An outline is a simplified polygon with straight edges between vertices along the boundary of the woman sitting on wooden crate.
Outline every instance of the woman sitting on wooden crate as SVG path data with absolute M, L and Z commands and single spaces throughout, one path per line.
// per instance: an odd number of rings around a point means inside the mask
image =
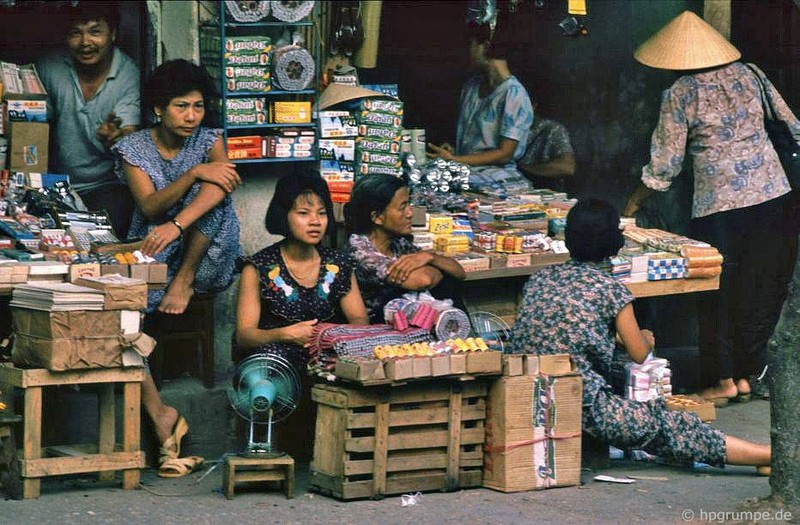
M 203 69 L 185 60 L 174 60 L 163 64 L 154 71 L 148 83 L 147 94 L 155 112 L 157 123 L 152 128 L 129 134 L 112 147 L 117 156 L 117 173 L 130 186 L 136 205 L 130 230 L 130 236 L 144 238 L 141 251 L 168 265 L 168 284 L 165 290 L 149 291 L 144 332 L 153 332 L 153 313 L 157 310 L 166 314 L 182 314 L 195 291 L 216 292 L 226 289 L 233 281 L 236 257 L 241 253 L 239 241 L 239 225 L 229 194 L 242 182 L 226 155 L 220 131 L 201 126 L 205 111 L 205 103 L 214 92 L 213 85 Z M 174 408 L 163 403 L 152 377 L 148 374 L 142 388 L 142 402 L 153 423 L 161 446 L 160 477 L 179 477 L 189 473 L 202 462 L 202 457 L 179 458 L 181 438 L 189 431 L 187 422 Z
M 621 342 L 634 362 L 643 363 L 655 345 L 653 332 L 640 329 L 635 318 L 630 291 L 600 265 L 605 259 L 616 254 L 624 242 L 619 226 L 619 217 L 615 209 L 605 201 L 590 199 L 577 203 L 568 214 L 565 237 L 572 259 L 564 264 L 547 268 L 534 274 L 525 286 L 523 303 L 512 331 L 510 345 L 511 353 L 570 354 L 583 377 L 583 431 L 621 449 L 640 449 L 690 465 L 695 461 L 720 467 L 725 464 L 754 465 L 760 474 L 768 472 L 772 448 L 726 435 L 701 421 L 696 414 L 668 410 L 663 398 L 642 402 L 625 399 L 613 393 L 608 380 L 616 341 Z
M 261 353 L 272 353 L 283 357 L 293 365 L 304 382 L 303 397 L 299 404 L 303 408 L 292 415 L 277 431 L 276 439 L 280 448 L 296 457 L 309 455 L 314 423 L 314 414 L 310 400 L 310 385 L 306 371 L 309 360 L 308 350 L 314 326 L 321 322 L 368 325 L 367 315 L 353 271 L 353 262 L 339 251 L 319 245 L 329 228 L 332 216 L 332 205 L 326 182 L 315 171 L 283 176 L 277 184 L 265 218 L 267 232 L 285 237 L 253 255 L 240 258 L 241 275 L 232 358 L 237 363 L 250 356 Z
M 409 200 L 409 190 L 405 180 L 389 175 L 378 174 L 361 178 L 354 187 L 350 201 L 345 208 L 347 227 L 350 234 L 346 250 L 356 263 L 355 273 L 372 323 L 384 323 L 383 308 L 390 300 L 402 296 L 405 292 L 426 290 L 438 286 L 446 275 L 462 281 L 466 276 L 465 271 L 457 261 L 449 257 L 422 250 L 411 242 L 411 228 L 412 210 Z

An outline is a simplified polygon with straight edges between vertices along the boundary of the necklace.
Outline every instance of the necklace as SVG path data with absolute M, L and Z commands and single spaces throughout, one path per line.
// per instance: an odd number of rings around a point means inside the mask
M 317 252 L 311 259 L 312 266 L 310 270 L 304 275 L 295 272 L 290 264 L 289 260 L 283 252 L 282 254 L 284 263 L 290 275 L 298 282 L 307 282 L 313 278 L 314 281 L 318 280 L 313 276 L 316 272 L 318 278 L 319 264 L 320 259 Z

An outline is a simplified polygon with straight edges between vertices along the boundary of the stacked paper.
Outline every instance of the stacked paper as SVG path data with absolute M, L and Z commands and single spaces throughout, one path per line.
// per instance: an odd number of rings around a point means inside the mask
M 104 305 L 104 296 L 102 291 L 63 282 L 38 282 L 15 285 L 10 306 L 45 311 L 96 310 L 102 310 Z
M 669 367 L 669 363 L 666 359 L 649 357 L 644 363 L 640 364 L 633 363 L 629 365 L 627 376 L 627 398 L 636 401 L 646 401 L 672 394 L 671 377 L 671 371 Z

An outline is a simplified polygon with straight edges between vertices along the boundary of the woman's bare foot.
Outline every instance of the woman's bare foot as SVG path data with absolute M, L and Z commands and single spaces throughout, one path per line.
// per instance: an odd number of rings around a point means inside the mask
M 704 389 L 698 393 L 699 396 L 708 401 L 713 401 L 715 405 L 722 406 L 730 400 L 738 395 L 738 390 L 732 379 L 725 379 L 720 381 L 718 385 Z
M 157 309 L 161 312 L 176 315 L 182 314 L 186 309 L 194 293 L 194 290 L 191 284 L 186 284 L 178 279 L 174 279 L 167 289 Z

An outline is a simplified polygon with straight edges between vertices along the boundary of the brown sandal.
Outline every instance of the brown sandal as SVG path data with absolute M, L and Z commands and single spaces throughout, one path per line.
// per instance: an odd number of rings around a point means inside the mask
M 203 464 L 204 458 L 197 456 L 189 456 L 181 458 L 175 457 L 166 457 L 162 456 L 162 461 L 159 467 L 159 471 L 158 476 L 164 478 L 177 478 L 182 477 L 191 473 Z

